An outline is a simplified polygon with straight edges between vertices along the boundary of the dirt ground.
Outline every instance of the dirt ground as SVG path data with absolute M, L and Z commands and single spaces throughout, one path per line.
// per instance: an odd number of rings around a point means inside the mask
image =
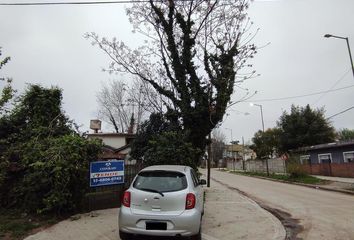
M 279 220 L 271 214 L 263 209 L 253 201 L 237 192 L 229 189 L 216 182 L 212 182 L 210 190 L 206 188 L 206 193 L 205 214 L 203 219 L 202 234 L 204 240 L 236 240 L 240 239 L 261 240 L 273 239 L 276 240 L 283 240 L 285 237 L 285 231 Z M 78 215 L 55 225 L 50 228 L 31 236 L 27 237 L 26 240 L 57 240 L 65 239 L 100 240 L 118 240 L 118 213 L 119 209 L 107 209 L 86 214 Z

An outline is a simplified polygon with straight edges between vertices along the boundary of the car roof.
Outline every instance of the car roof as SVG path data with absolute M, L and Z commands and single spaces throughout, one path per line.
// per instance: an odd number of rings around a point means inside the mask
M 143 169 L 140 171 L 154 171 L 158 170 L 171 171 L 175 171 L 184 173 L 191 167 L 180 165 L 153 165 L 155 166 L 150 166 Z

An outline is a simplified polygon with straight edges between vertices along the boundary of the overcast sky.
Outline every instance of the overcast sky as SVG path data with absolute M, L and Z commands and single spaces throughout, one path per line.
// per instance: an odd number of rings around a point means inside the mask
M 348 51 L 345 40 L 322 37 L 327 33 L 340 36 L 349 37 L 354 53 L 354 0 L 259 0 L 252 3 L 249 14 L 254 23 L 254 29 L 261 28 L 254 42 L 259 46 L 268 45 L 261 49 L 253 61 L 254 68 L 260 76 L 244 83 L 241 87 L 257 94 L 250 100 L 263 106 L 265 128 L 274 127 L 283 110 L 289 110 L 292 104 L 303 106 L 309 104 L 313 107 L 325 107 L 327 118 L 354 105 L 354 87 L 328 93 L 299 98 L 292 98 L 284 100 L 269 100 L 310 94 L 354 85 L 354 78 L 351 72 Z M 20 93 L 28 83 L 39 83 L 46 87 L 57 86 L 63 89 L 64 111 L 79 124 L 83 124 L 82 131 L 88 130 L 90 119 L 95 119 L 97 110 L 96 95 L 102 83 L 119 77 L 100 71 L 110 63 L 108 57 L 96 47 L 92 47 L 89 41 L 83 38 L 84 32 L 95 32 L 102 36 L 110 38 L 114 36 L 136 47 L 141 41 L 140 36 L 131 32 L 132 28 L 126 16 L 123 3 L 110 5 L 68 6 L 0 6 L 0 45 L 3 49 L 3 56 L 11 56 L 11 60 L 3 69 L 1 74 L 13 78 L 14 86 Z M 247 142 L 262 127 L 259 107 L 251 107 L 247 101 L 231 107 L 220 128 L 230 141 L 232 132 L 233 140 L 241 140 L 243 136 Z M 336 128 L 354 128 L 354 109 L 330 119 Z M 236 87 L 233 99 L 238 99 L 246 91 Z M 0 0 L 0 3 L 11 2 L 30 2 L 22 0 Z M 107 125 L 103 123 L 103 128 L 107 130 Z

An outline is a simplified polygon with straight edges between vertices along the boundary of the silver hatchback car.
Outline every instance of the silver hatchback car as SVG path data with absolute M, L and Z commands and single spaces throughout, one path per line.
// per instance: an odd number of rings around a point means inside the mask
M 159 165 L 145 168 L 139 172 L 128 189 L 124 193 L 119 214 L 119 233 L 122 240 L 132 239 L 135 236 L 156 236 L 179 237 L 186 237 L 192 239 L 201 239 L 201 223 L 204 210 L 204 194 L 202 186 L 206 183 L 205 180 L 199 180 L 194 170 L 188 166 L 170 165 Z

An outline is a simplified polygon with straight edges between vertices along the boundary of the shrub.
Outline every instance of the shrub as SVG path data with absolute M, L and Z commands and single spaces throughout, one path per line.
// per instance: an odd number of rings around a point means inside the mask
M 75 212 L 80 210 L 82 199 L 89 186 L 88 182 L 89 162 L 96 159 L 101 147 L 101 143 L 96 140 L 87 140 L 77 135 L 72 134 L 54 138 L 49 138 L 39 141 L 33 140 L 22 145 L 21 158 L 20 157 L 21 170 L 14 175 L 8 171 L 7 179 L 3 182 L 8 185 L 7 192 L 2 192 L 3 203 L 6 202 L 8 207 L 18 207 L 28 212 L 45 213 L 53 213 L 58 214 Z
M 171 165 L 185 165 L 190 166 L 197 170 L 197 166 L 194 160 L 199 153 L 198 149 L 194 148 L 191 143 L 187 142 L 184 137 L 182 133 L 169 131 L 171 132 L 166 132 L 153 136 L 152 140 L 149 141 L 146 153 L 144 155 L 144 162 L 148 165 L 170 164 Z
M 298 178 L 307 176 L 307 174 L 303 169 L 301 165 L 301 164 L 294 162 L 290 162 L 287 166 L 287 171 L 289 174 L 291 179 L 292 178 Z

